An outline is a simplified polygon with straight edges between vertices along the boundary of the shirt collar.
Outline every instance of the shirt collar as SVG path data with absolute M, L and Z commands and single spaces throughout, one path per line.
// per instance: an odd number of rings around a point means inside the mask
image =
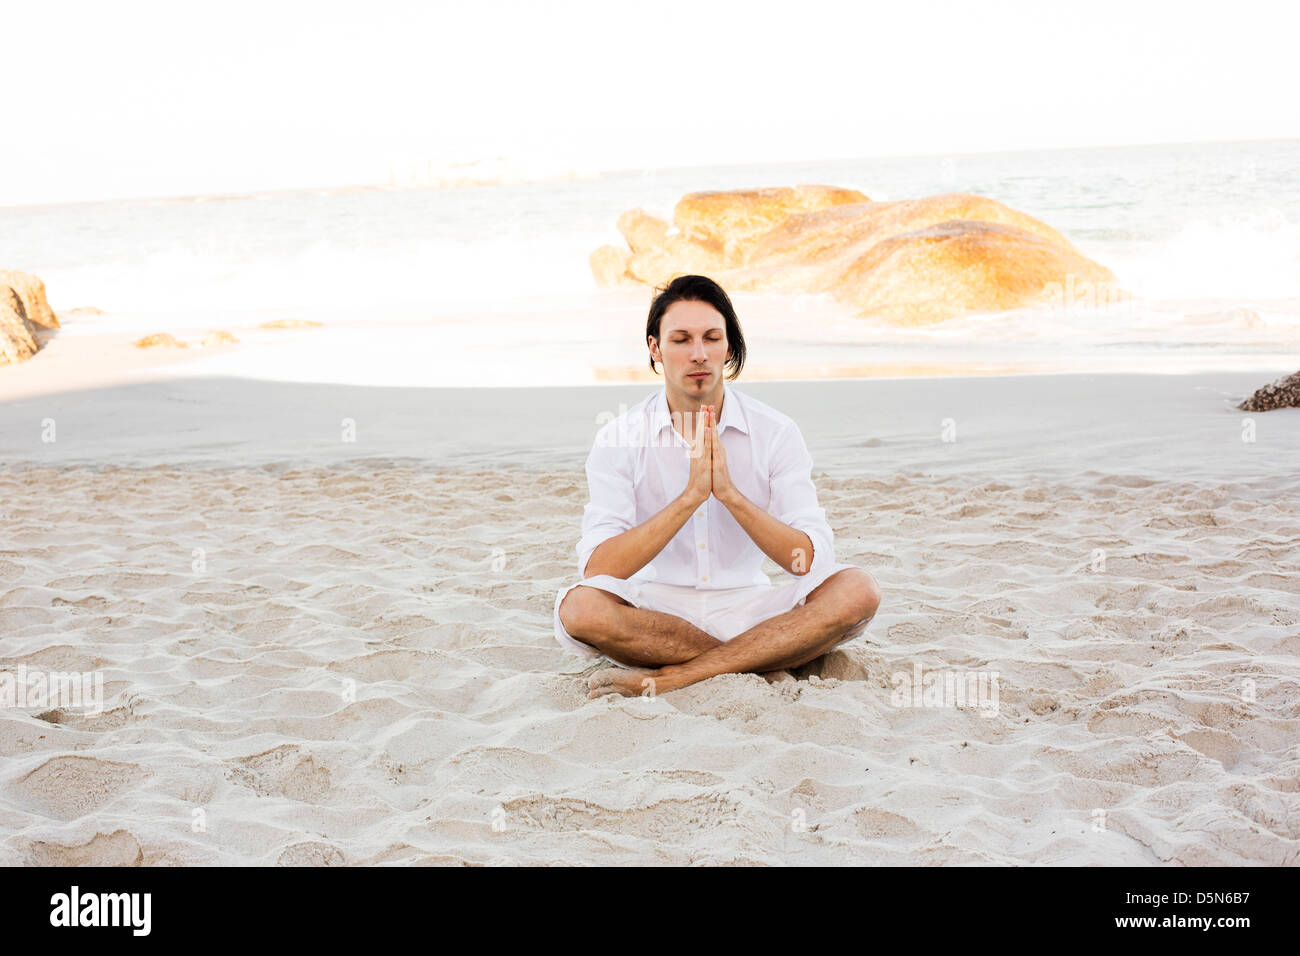
M 718 423 L 719 434 L 723 433 L 727 427 L 733 427 L 744 433 L 749 434 L 748 423 L 739 399 L 739 394 L 733 390 L 729 384 L 723 381 L 724 394 L 721 416 Z M 667 401 L 666 386 L 660 389 L 653 404 L 652 420 L 651 424 L 653 435 L 658 436 L 664 428 L 671 427 L 672 423 Z

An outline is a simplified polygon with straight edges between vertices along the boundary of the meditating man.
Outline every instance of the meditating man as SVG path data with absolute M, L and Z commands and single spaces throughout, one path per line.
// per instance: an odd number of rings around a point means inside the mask
M 587 658 L 602 655 L 628 667 L 597 670 L 589 678 L 589 698 L 615 693 L 631 696 L 664 693 L 722 673 L 756 672 L 770 681 L 792 679 L 786 669 L 803 665 L 862 633 L 880 605 L 881 590 L 870 572 L 836 561 L 832 534 L 811 478 L 811 459 L 799 429 L 791 418 L 728 385 L 722 373 L 735 380 L 744 364 L 745 345 L 738 319 L 726 292 L 707 276 L 675 277 L 652 301 L 646 331 L 652 371 L 662 362 L 665 386 L 605 425 L 598 432 L 586 465 L 590 493 L 576 550 L 581 580 L 558 591 L 553 615 L 559 644 Z M 761 567 L 765 554 L 795 578 L 777 586 Z

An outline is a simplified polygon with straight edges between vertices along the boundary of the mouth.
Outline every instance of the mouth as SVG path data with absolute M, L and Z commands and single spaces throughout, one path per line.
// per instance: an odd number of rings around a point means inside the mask
M 709 373 L 706 371 L 702 372 L 697 372 L 689 373 L 688 377 L 699 380 L 708 377 Z

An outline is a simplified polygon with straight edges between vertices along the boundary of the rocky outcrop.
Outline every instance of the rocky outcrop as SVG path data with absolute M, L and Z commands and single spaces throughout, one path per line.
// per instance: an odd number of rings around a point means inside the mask
M 725 193 L 696 193 L 684 197 L 673 212 L 677 233 L 638 209 L 619 218 L 619 227 L 630 245 L 627 251 L 605 246 L 592 257 L 593 272 L 602 286 L 631 281 L 658 286 L 677 274 L 705 273 L 729 289 L 789 293 L 827 293 L 854 306 L 858 313 L 900 324 L 930 324 L 970 311 L 1000 311 L 1037 303 L 1106 304 L 1126 296 L 1110 270 L 1080 254 L 1060 233 L 1039 220 L 983 196 L 952 194 L 892 202 L 873 202 L 854 190 L 804 186 L 791 190 L 742 190 Z
M 201 344 L 203 348 L 229 344 L 238 344 L 239 340 L 231 333 L 225 330 L 210 330 L 206 332 Z
M 165 347 L 185 348 L 188 346 L 183 342 L 178 340 L 169 333 L 154 333 L 133 341 L 133 345 L 138 348 Z
M 718 250 L 727 269 L 743 265 L 754 246 L 775 229 L 797 215 L 825 210 L 834 211 L 842 207 L 869 203 L 869 197 L 856 190 L 814 185 L 750 190 L 703 192 L 689 194 L 681 199 L 674 208 L 673 223 L 680 233 L 693 237 Z
M 38 351 L 39 346 L 33 334 L 32 325 L 26 318 L 21 301 L 15 292 L 9 286 L 0 286 L 0 365 L 16 364 L 32 357 Z
M 966 220 L 950 221 L 883 239 L 849 265 L 830 287 L 836 298 L 853 305 L 860 314 L 877 316 L 897 325 L 932 324 L 966 312 L 1004 311 L 1035 303 L 1053 304 L 1056 288 L 1090 286 L 1095 288 L 1115 283 L 1113 274 L 1065 245 L 1056 244 L 1014 226 Z
M 60 327 L 57 317 L 48 305 L 44 283 L 37 276 L 14 270 L 0 270 L 0 287 L 9 286 L 17 295 L 23 305 L 27 320 L 37 326 L 48 329 L 56 329 Z
M 1237 406 L 1240 410 L 1256 412 L 1288 407 L 1300 407 L 1300 371 L 1259 389 L 1251 396 Z
M 0 270 L 0 366 L 24 361 L 36 354 L 42 344 L 37 329 L 59 329 L 58 319 L 48 305 L 43 282 L 33 275 L 12 270 Z

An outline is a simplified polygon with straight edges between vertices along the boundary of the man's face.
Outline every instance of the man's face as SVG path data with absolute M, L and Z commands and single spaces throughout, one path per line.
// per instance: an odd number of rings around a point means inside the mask
M 728 354 L 724 317 L 708 303 L 693 301 L 677 301 L 667 310 L 661 320 L 658 348 L 666 381 L 674 384 L 688 395 L 710 394 L 721 379 Z

